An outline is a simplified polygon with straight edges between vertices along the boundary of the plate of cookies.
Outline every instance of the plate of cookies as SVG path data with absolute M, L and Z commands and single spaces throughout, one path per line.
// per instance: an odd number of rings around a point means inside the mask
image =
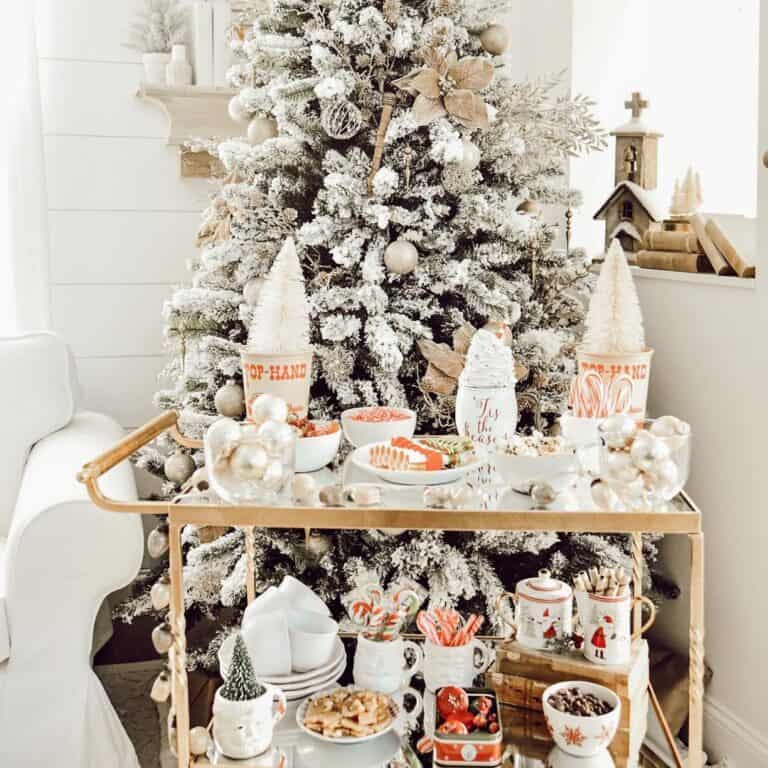
M 399 711 L 397 704 L 387 695 L 352 686 L 334 688 L 315 694 L 299 705 L 296 717 L 299 728 L 310 736 L 329 743 L 340 744 L 359 744 L 379 737 L 391 731 L 395 724 Z

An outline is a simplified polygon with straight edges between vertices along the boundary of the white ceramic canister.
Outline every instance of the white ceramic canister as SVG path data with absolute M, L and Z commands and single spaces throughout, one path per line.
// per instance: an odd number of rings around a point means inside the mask
M 577 590 L 576 597 L 584 633 L 583 654 L 588 660 L 598 664 L 607 665 L 625 664 L 630 660 L 632 641 L 639 638 L 654 623 L 656 611 L 654 604 L 645 596 L 632 597 L 629 592 L 621 596 L 607 596 Z M 640 602 L 647 605 L 649 609 L 649 620 L 635 633 L 631 634 L 632 607 Z
M 504 386 L 477 387 L 460 381 L 456 397 L 455 416 L 458 433 L 481 444 L 492 446 L 498 441 L 505 442 L 514 436 L 517 428 L 518 412 L 514 380 Z
M 515 605 L 514 620 L 509 624 L 516 629 L 516 641 L 530 648 L 537 649 L 545 649 L 552 641 L 572 635 L 573 619 L 573 591 L 569 584 L 552 577 L 548 570 L 540 570 L 537 576 L 517 582 L 515 593 L 503 593 L 502 598 L 509 596 Z
M 213 707 L 213 737 L 219 751 L 227 757 L 235 759 L 245 759 L 252 758 L 265 752 L 272 744 L 273 730 L 286 714 L 287 706 L 285 694 L 279 689 L 265 684 L 265 692 L 257 698 L 246 701 L 231 701 L 222 697 L 220 688 L 216 691 Z

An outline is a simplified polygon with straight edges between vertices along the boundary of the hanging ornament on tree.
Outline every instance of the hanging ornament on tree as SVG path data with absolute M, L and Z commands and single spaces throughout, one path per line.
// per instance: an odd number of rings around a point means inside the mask
M 509 326 L 505 322 L 497 320 L 489 320 L 482 329 L 492 333 L 507 347 L 511 347 L 513 339 L 512 332 Z
M 206 755 L 210 746 L 210 737 L 207 729 L 202 726 L 196 726 L 191 729 L 189 735 L 189 743 L 190 753 L 194 756 L 201 756 Z
M 170 695 L 170 688 L 171 684 L 169 672 L 168 672 L 167 668 L 161 671 L 153 683 L 150 693 L 150 698 L 157 703 L 163 703 L 167 701 Z
M 178 450 L 166 458 L 164 465 L 164 472 L 167 479 L 172 482 L 178 485 L 183 484 L 192 475 L 196 468 L 195 462 L 190 455 Z
M 306 541 L 306 547 L 307 559 L 313 562 L 317 562 L 331 550 L 331 542 L 330 537 L 325 534 L 318 531 L 312 531 Z
M 169 539 L 168 534 L 169 528 L 167 523 L 161 523 L 147 535 L 147 551 L 151 558 L 158 559 L 164 555 L 168 551 L 169 545 Z
M 347 140 L 352 138 L 362 129 L 363 121 L 360 109 L 354 103 L 342 98 L 326 100 L 321 109 L 321 125 L 329 137 L 339 140 Z
M 169 650 L 173 641 L 170 624 L 166 622 L 165 623 L 158 625 L 152 630 L 151 637 L 153 645 L 157 653 L 164 656 Z
M 245 404 L 243 387 L 238 384 L 233 380 L 228 380 L 217 392 L 214 399 L 215 408 L 220 415 L 231 418 L 239 419 L 243 417 L 245 413 Z
M 409 241 L 403 239 L 399 239 L 387 246 L 384 253 L 384 263 L 388 270 L 394 274 L 403 275 L 411 273 L 416 267 L 418 263 L 418 252 L 415 246 Z
M 248 122 L 250 113 L 247 111 L 238 94 L 233 97 L 229 102 L 228 107 L 228 112 L 231 119 L 235 122 L 240 123 L 244 123 Z
M 274 138 L 278 136 L 278 124 L 274 118 L 257 116 L 252 119 L 249 124 L 247 133 L 248 141 L 254 145 L 258 145 L 269 139 Z
M 536 219 L 540 218 L 542 213 L 542 209 L 539 203 L 530 199 L 526 199 L 517 206 L 517 212 L 528 215 Z
M 478 147 L 471 141 L 467 139 L 462 139 L 463 152 L 462 159 L 458 162 L 459 167 L 465 170 L 470 171 L 474 170 L 479 164 L 481 160 L 481 153 Z
M 150 597 L 154 610 L 159 611 L 165 610 L 170 605 L 170 580 L 167 574 L 163 574 L 153 586 L 150 591 Z
M 500 55 L 508 48 L 510 41 L 510 37 L 508 31 L 503 25 L 494 23 L 489 25 L 480 35 L 480 41 L 485 51 L 493 55 Z
M 246 303 L 250 306 L 257 306 L 260 298 L 265 279 L 261 277 L 253 278 L 247 282 L 243 289 L 243 296 Z

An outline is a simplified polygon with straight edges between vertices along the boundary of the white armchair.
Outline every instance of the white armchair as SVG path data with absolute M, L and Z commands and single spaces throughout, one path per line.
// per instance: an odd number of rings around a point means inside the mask
M 65 344 L 53 334 L 34 334 L 0 341 L 0 402 L 4 405 L 0 446 L 0 766 L 19 768 L 139 768 L 134 749 L 91 666 L 91 647 L 95 617 L 106 595 L 132 581 L 141 566 L 143 548 L 142 526 L 138 516 L 106 513 L 93 506 L 75 475 L 81 466 L 123 437 L 120 426 L 104 415 L 76 410 L 77 386 L 73 361 Z M 136 487 L 130 466 L 123 464 L 102 478 L 108 493 L 116 498 L 136 499 Z

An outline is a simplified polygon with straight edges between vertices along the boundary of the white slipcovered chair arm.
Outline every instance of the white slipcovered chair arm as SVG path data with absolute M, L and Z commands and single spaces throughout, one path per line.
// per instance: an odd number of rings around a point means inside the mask
M 34 446 L 26 465 L 6 549 L 6 608 L 11 638 L 11 657 L 46 652 L 56 658 L 56 646 L 61 643 L 84 660 L 88 658 L 94 620 L 100 604 L 108 594 L 130 582 L 140 568 L 143 550 L 142 524 L 138 515 L 108 513 L 99 509 L 88 499 L 85 487 L 75 478 L 82 465 L 121 439 L 124 431 L 110 418 L 96 413 L 79 412 L 67 426 L 43 439 Z M 126 462 L 104 475 L 103 486 L 116 498 L 131 500 L 137 497 L 132 467 Z

